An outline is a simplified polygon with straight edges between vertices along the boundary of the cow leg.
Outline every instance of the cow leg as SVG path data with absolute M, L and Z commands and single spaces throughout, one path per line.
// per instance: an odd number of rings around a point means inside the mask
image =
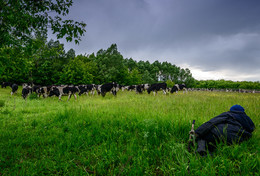
M 60 102 L 61 100 L 62 95 L 60 93 L 59 98 Z
M 166 90 L 163 90 L 163 94 L 166 94 Z
M 69 93 L 67 102 L 68 101 L 69 101 L 71 97 L 72 94 L 70 93 Z
M 154 97 L 155 95 L 155 91 L 153 91 Z M 156 93 L 157 93 L 157 92 L 156 91 Z
M 77 100 L 77 97 L 75 93 L 74 95 L 73 93 L 75 100 Z

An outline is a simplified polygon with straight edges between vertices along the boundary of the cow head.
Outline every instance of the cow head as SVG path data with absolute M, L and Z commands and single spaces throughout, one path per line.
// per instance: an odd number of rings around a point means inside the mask
M 173 86 L 170 92 L 173 93 L 177 91 L 178 90 L 176 86 Z

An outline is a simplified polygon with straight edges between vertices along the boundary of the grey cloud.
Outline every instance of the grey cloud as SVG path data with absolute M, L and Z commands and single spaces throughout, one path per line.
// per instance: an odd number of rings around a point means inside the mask
M 253 79 L 254 75 L 258 75 L 260 80 L 260 57 L 260 1 L 256 0 L 247 1 L 241 0 L 199 0 L 195 1 L 185 0 L 108 0 L 83 0 L 75 2 L 68 17 L 76 20 L 83 21 L 87 23 L 86 33 L 80 44 L 76 45 L 63 41 L 67 50 L 73 48 L 79 54 L 97 52 L 100 48 L 107 49 L 112 43 L 116 43 L 120 52 L 126 57 L 131 57 L 137 60 L 148 60 L 152 62 L 156 60 L 167 61 L 177 65 L 187 64 L 193 67 L 199 68 L 203 71 L 214 71 L 214 72 L 232 69 L 232 73 L 239 73 L 245 75 L 251 75 L 250 78 L 244 76 L 244 79 Z

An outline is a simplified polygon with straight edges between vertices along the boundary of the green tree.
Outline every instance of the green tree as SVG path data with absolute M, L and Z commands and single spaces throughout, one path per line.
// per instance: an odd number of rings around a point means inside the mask
M 64 45 L 57 41 L 50 40 L 48 43 L 44 43 L 39 47 L 37 51 L 33 52 L 35 53 L 33 58 L 32 59 L 33 66 L 32 69 L 32 79 L 34 83 L 43 85 L 56 84 L 58 83 L 63 69 L 64 65 L 68 64 L 69 60 L 66 56 L 66 53 L 64 49 Z
M 131 58 L 129 59 L 124 59 L 124 63 L 126 67 L 127 67 L 129 71 L 131 71 L 136 68 L 137 68 L 137 62 L 135 61 Z
M 60 79 L 60 83 L 65 84 L 72 84 L 76 85 L 83 84 L 89 84 L 93 82 L 93 75 L 88 71 L 88 67 L 79 56 L 74 59 L 70 60 L 70 61 L 65 67 L 63 70 L 63 74 L 62 74 Z
M 151 84 L 156 82 L 151 76 L 148 70 L 145 70 L 143 74 L 142 75 L 142 81 L 143 83 L 147 83 Z
M 29 60 L 29 58 L 24 57 L 24 51 L 20 50 L 22 49 L 18 47 L 12 47 L 14 48 L 8 47 L 3 47 L 1 48 L 0 49 L 0 73 L 1 81 L 9 81 L 19 83 L 28 82 L 29 75 L 31 66 Z
M 96 78 L 98 83 L 100 84 L 108 82 L 117 82 L 120 84 L 125 84 L 125 80 L 128 76 L 128 70 L 126 66 L 124 64 L 124 59 L 122 55 L 117 50 L 117 46 L 116 44 L 112 44 L 107 50 L 104 50 L 102 49 L 97 52 L 97 55 L 94 61 L 97 63 L 98 70 L 97 76 Z
M 137 68 L 135 68 L 135 70 L 134 68 L 130 74 L 130 83 L 128 84 L 132 85 L 135 85 L 143 83 L 142 82 L 142 77 Z
M 0 48 L 3 46 L 23 45 L 31 40 L 31 35 L 39 31 L 46 33 L 49 27 L 55 35 L 56 34 L 58 39 L 65 37 L 68 42 L 74 40 L 76 44 L 81 40 L 81 36 L 84 34 L 86 25 L 84 22 L 79 22 L 71 20 L 63 19 L 61 18 L 69 13 L 69 9 L 73 4 L 72 0 L 0 0 L 0 19 L 1 23 L 0 34 Z

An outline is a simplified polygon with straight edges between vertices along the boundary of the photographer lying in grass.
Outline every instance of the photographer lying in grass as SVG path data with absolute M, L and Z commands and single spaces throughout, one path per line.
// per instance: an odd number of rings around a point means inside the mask
M 203 124 L 195 130 L 195 134 L 197 138 L 198 145 L 197 152 L 201 155 L 206 155 L 207 153 L 207 148 L 209 152 L 212 152 L 215 148 L 217 143 L 219 142 L 223 142 L 229 145 L 235 143 L 239 143 L 250 138 L 255 128 L 255 126 L 252 120 L 247 115 L 244 111 L 245 111 L 243 107 L 239 105 L 235 105 L 230 108 L 230 111 L 226 112 L 223 113 L 213 118 L 207 122 Z

